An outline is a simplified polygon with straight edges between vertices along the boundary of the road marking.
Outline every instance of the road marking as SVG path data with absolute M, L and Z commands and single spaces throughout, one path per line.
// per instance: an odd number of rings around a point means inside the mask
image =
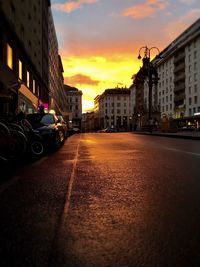
M 179 152 L 187 154 L 196 156 L 200 156 L 200 153 L 195 153 L 191 152 L 178 149 L 171 148 L 167 147 L 165 147 L 165 149 L 177 152 Z
M 1 194 L 5 191 L 11 186 L 17 182 L 20 178 L 20 176 L 15 176 L 12 178 L 13 179 L 0 186 L 0 194 Z
M 71 175 L 69 181 L 68 188 L 66 196 L 65 205 L 63 211 L 61 222 L 61 227 L 63 226 L 64 222 L 70 206 L 70 202 L 72 191 L 73 184 L 75 179 L 75 173 L 78 160 L 78 155 L 80 143 L 80 137 L 79 140 L 76 150 L 75 158 L 74 158 L 73 162 Z
M 42 158 L 34 163 L 33 162 L 32 166 L 36 166 L 39 165 L 47 159 L 49 157 L 44 157 Z
M 52 246 L 50 250 L 48 261 L 48 266 L 54 266 L 53 263 L 54 254 L 56 250 L 57 247 L 59 247 L 59 244 L 63 229 L 65 225 L 65 221 L 67 217 L 67 214 L 69 210 L 71 197 L 73 186 L 73 185 L 75 178 L 75 173 L 78 160 L 79 144 L 80 146 L 81 136 L 83 135 L 80 135 L 79 138 L 78 143 L 76 148 L 75 157 L 73 161 L 72 167 L 72 171 L 70 176 L 66 194 L 64 207 L 61 215 L 56 225 L 54 236 L 52 240 Z

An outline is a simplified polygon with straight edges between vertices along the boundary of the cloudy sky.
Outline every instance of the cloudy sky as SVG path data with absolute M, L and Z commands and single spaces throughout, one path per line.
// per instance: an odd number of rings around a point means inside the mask
M 141 63 L 137 58 L 140 47 L 147 45 L 149 48 L 155 46 L 161 51 L 181 33 L 196 20 L 200 17 L 200 0 L 67 0 L 52 0 L 52 9 L 57 35 L 59 46 L 59 52 L 62 58 L 64 73 L 65 83 L 74 86 L 83 91 L 83 107 L 84 111 L 93 106 L 93 100 L 95 96 L 102 93 L 105 89 L 124 86 L 129 87 L 132 82 L 131 78 L 133 74 L 137 72 Z M 157 50 L 152 49 L 152 58 L 155 51 Z

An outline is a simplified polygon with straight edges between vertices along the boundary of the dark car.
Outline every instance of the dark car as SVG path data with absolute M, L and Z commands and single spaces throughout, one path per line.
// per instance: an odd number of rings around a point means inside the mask
M 37 130 L 42 137 L 45 146 L 59 147 L 60 145 L 64 143 L 65 137 L 65 133 L 63 128 L 62 125 L 58 119 L 54 114 L 49 113 L 39 114 L 41 113 L 36 113 L 34 114 L 28 114 L 26 118 L 30 123 L 32 125 L 33 129 Z

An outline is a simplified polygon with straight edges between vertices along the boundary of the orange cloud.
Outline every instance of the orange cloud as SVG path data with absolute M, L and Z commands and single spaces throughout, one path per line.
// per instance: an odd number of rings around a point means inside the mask
M 122 16 L 129 17 L 131 17 L 135 19 L 139 19 L 147 17 L 152 15 L 156 13 L 157 11 L 162 10 L 166 8 L 168 4 L 166 1 L 160 0 L 147 0 L 147 1 L 141 4 L 136 5 L 128 8 L 122 12 Z
M 69 13 L 77 9 L 81 8 L 82 5 L 87 4 L 93 4 L 97 2 L 99 0 L 79 0 L 75 2 L 73 1 L 68 2 L 64 3 L 58 3 L 52 4 L 52 8 L 62 11 Z
M 65 83 L 68 84 L 73 85 L 71 86 L 76 86 L 77 84 L 82 85 L 93 85 L 97 86 L 99 83 L 99 81 L 98 80 L 94 80 L 89 77 L 89 76 L 81 74 L 78 74 L 74 75 L 70 77 L 65 77 Z

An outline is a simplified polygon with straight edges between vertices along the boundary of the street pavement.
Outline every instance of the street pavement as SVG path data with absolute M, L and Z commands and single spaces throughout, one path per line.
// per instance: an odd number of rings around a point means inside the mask
M 0 186 L 0 211 L 1 215 L 0 226 L 1 231 L 0 240 L 0 266 L 72 267 L 168 267 L 195 267 L 200 266 L 200 233 L 199 229 L 200 217 L 200 182 L 199 178 L 200 148 L 198 140 L 176 139 L 172 138 L 128 133 L 93 133 L 75 135 L 69 138 L 61 149 L 44 157 L 37 161 L 23 165 L 6 175 L 6 179 L 2 178 Z

